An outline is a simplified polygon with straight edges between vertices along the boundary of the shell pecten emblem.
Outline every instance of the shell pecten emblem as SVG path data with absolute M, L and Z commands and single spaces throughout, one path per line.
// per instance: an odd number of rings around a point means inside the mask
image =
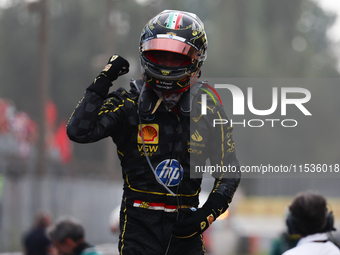
M 143 124 L 142 126 L 142 130 L 145 144 L 158 144 L 159 140 L 159 128 L 158 124 Z M 140 128 L 140 124 L 138 127 L 138 131 L 137 142 L 139 143 L 143 143 L 142 140 L 142 134 Z

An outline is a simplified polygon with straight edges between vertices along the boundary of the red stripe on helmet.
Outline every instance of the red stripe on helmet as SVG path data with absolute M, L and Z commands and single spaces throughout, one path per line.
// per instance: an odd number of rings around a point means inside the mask
M 179 13 L 175 26 L 175 29 L 178 29 L 179 27 L 179 23 L 183 16 L 183 13 Z

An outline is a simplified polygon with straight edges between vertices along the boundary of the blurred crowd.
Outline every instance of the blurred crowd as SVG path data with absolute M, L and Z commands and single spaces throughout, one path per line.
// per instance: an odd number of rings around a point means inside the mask
M 68 216 L 64 216 L 58 219 L 54 225 L 50 214 L 45 212 L 39 212 L 36 217 L 33 227 L 28 232 L 24 233 L 22 241 L 23 255 L 57 255 L 61 254 L 66 255 L 103 255 L 102 253 L 97 251 L 95 247 L 87 242 L 85 238 L 85 230 L 83 224 L 76 218 Z
M 32 120 L 28 114 L 22 111 L 18 111 L 15 106 L 14 103 L 9 100 L 0 98 L 0 151 L 1 155 L 12 155 L 19 156 L 23 158 L 27 158 L 31 153 L 33 147 L 37 140 L 37 124 Z
M 39 129 L 37 124 L 27 113 L 16 108 L 15 104 L 11 100 L 0 98 L 0 156 L 5 157 L 14 156 L 26 159 L 35 155 Z M 71 144 L 66 134 L 66 120 L 61 120 L 58 125 L 57 120 L 58 111 L 53 101 L 49 101 L 46 106 L 45 110 L 46 116 L 46 124 L 47 128 L 46 137 L 46 142 L 49 158 L 63 163 L 67 163 L 71 160 L 72 154 Z

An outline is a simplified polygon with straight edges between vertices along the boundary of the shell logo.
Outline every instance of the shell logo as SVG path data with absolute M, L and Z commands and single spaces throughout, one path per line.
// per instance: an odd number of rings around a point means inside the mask
M 148 125 L 143 124 L 142 126 L 142 130 L 145 144 L 158 144 L 159 140 L 159 128 L 158 124 L 146 124 Z M 140 126 L 138 126 L 138 133 L 137 142 L 139 143 L 143 143 L 141 134 L 142 135 L 140 130 Z

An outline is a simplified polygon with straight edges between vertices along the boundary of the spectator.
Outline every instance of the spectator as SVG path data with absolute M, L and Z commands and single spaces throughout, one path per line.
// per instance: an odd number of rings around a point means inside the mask
M 54 249 L 52 246 L 51 240 L 47 237 L 46 232 L 47 227 L 52 223 L 51 218 L 49 214 L 40 212 L 37 216 L 35 220 L 35 223 L 33 227 L 28 233 L 24 235 L 23 240 L 24 255 L 45 255 L 56 254 Z
M 49 234 L 54 245 L 60 254 L 69 255 L 103 255 L 103 254 L 95 250 L 96 249 L 85 241 L 85 231 L 83 225 L 79 221 L 75 219 L 70 217 L 60 219 L 49 231 Z
M 289 214 L 286 221 L 289 234 L 298 234 L 302 237 L 297 244 L 297 246 L 283 253 L 283 255 L 340 255 L 340 250 L 335 244 L 330 241 L 326 233 L 335 230 L 334 226 L 334 218 L 332 212 L 327 211 L 327 201 L 323 196 L 309 192 L 302 193 L 297 196 L 289 207 Z
M 300 238 L 300 236 L 295 234 L 294 235 L 290 235 L 286 232 L 282 232 L 279 237 L 273 240 L 275 241 L 272 242 L 271 249 L 269 255 L 280 255 L 284 252 L 296 246 L 296 245 Z

